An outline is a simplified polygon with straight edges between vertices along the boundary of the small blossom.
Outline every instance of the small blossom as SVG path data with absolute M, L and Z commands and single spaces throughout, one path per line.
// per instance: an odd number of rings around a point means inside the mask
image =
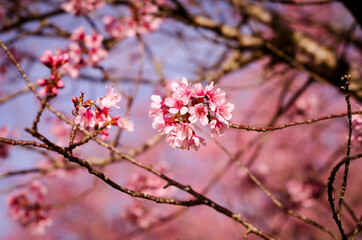
M 86 108 L 82 106 L 80 108 L 79 106 L 78 114 L 75 119 L 75 123 L 80 125 L 80 129 L 85 129 L 89 127 L 92 128 L 94 127 L 96 122 L 95 119 L 95 114 L 90 108 Z
M 190 107 L 189 110 L 190 115 L 189 120 L 192 123 L 196 122 L 199 118 L 202 125 L 205 126 L 208 124 L 208 119 L 207 115 L 208 111 L 206 107 L 205 107 L 203 103 L 200 103 L 194 106 L 195 107 Z
M 135 0 L 133 2 L 135 7 L 130 8 L 133 14 L 133 17 L 125 17 L 121 20 L 117 20 L 113 17 L 109 16 L 104 16 L 103 20 L 106 30 L 110 36 L 118 40 L 121 40 L 127 37 L 134 37 L 138 34 L 145 34 L 154 32 L 158 30 L 161 24 L 164 20 L 162 17 L 155 16 L 158 11 L 158 5 L 165 5 L 165 1 L 156 1 L 156 4 L 149 0 Z
M 209 101 L 210 109 L 213 111 L 215 111 L 216 107 L 221 103 L 224 98 L 225 100 L 226 93 L 219 88 L 214 87 L 214 83 L 212 82 L 207 86 L 205 87 L 206 95 Z
M 103 0 L 69 0 L 66 2 L 61 4 L 61 7 L 67 12 L 77 16 L 83 15 L 97 10 L 105 5 L 105 1 Z
M 80 26 L 80 27 L 74 30 L 73 31 L 71 36 L 70 39 L 77 42 L 83 42 L 86 36 L 85 33 L 84 27 L 82 26 Z
M 40 59 L 43 64 L 52 69 L 55 68 L 59 68 L 63 65 L 69 61 L 69 56 L 68 54 L 64 54 L 59 56 L 53 56 L 50 50 L 46 50 L 44 54 L 42 55 Z
M 181 115 L 185 115 L 183 114 L 187 113 L 188 109 L 185 105 L 187 105 L 189 101 L 189 98 L 186 96 L 182 96 L 177 93 L 175 93 L 171 96 L 173 97 L 167 97 L 165 100 L 165 105 L 169 107 L 170 107 L 169 112 L 175 114 L 179 112 L 180 110 Z
M 204 98 L 205 96 L 205 92 L 202 87 L 202 84 L 201 83 L 197 83 L 194 85 L 193 96 L 193 97 L 198 98 Z
M 215 119 L 214 119 L 210 122 L 210 126 L 212 130 L 211 129 L 211 134 L 212 138 L 214 133 L 215 133 L 220 136 L 222 136 L 224 133 L 224 129 L 229 126 L 228 125 L 222 122 Z
M 101 108 L 102 109 L 106 108 L 109 109 L 112 107 L 118 108 L 120 107 L 116 104 L 121 101 L 121 95 L 118 95 L 120 94 L 114 92 L 114 87 L 112 84 L 108 90 L 108 86 L 106 86 L 107 93 L 106 96 L 103 97 L 98 100 L 97 101 Z
M 230 124 L 227 122 L 232 118 L 232 114 L 231 113 L 234 109 L 234 104 L 228 103 L 227 101 L 223 100 L 216 108 L 215 110 L 217 119 L 222 122 L 226 124 L 226 125 Z
M 125 116 L 123 117 L 118 119 L 117 122 L 117 126 L 121 128 L 122 129 L 127 130 L 132 132 L 133 130 L 134 132 L 134 126 L 133 122 L 128 119 L 131 117 L 127 116 Z

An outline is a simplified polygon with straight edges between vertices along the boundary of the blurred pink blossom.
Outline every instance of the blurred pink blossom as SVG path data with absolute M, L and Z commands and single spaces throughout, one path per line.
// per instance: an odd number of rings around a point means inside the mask
M 105 1 L 103 0 L 69 0 L 61 4 L 61 7 L 67 12 L 77 16 L 92 12 L 97 10 L 105 5 Z
M 34 234 L 44 234 L 46 227 L 52 225 L 52 220 L 49 214 L 50 209 L 49 205 L 46 205 L 47 188 L 38 181 L 34 181 L 25 189 L 23 189 L 11 194 L 7 198 L 7 203 L 9 206 L 9 215 L 14 221 L 18 221 L 22 225 L 30 230 Z

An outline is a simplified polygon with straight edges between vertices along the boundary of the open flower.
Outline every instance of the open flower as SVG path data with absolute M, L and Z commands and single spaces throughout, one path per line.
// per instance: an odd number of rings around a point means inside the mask
M 187 113 L 188 109 L 185 105 L 187 105 L 189 101 L 189 99 L 186 95 L 182 96 L 180 94 L 176 93 L 175 93 L 171 96 L 173 97 L 167 97 L 165 100 L 165 105 L 169 107 L 170 107 L 169 112 L 173 114 L 177 114 L 179 111 L 181 115 L 185 115 L 183 114 Z
M 80 129 L 85 129 L 89 127 L 92 128 L 94 127 L 96 122 L 95 118 L 95 114 L 90 108 L 86 108 L 82 106 L 80 106 L 78 112 L 78 114 L 75 119 L 75 123 L 78 124 L 79 124 Z
M 106 88 L 107 92 L 105 96 L 97 100 L 97 102 L 100 106 L 101 110 L 102 109 L 106 108 L 109 109 L 113 107 L 118 108 L 120 107 L 116 104 L 121 101 L 121 95 L 118 95 L 120 94 L 114 92 L 114 87 L 112 84 L 108 90 L 108 86 L 106 86 Z
M 192 123 L 196 122 L 199 118 L 202 125 L 205 126 L 208 124 L 208 116 L 207 118 L 208 111 L 206 107 L 205 107 L 203 103 L 200 103 L 192 107 L 189 107 L 189 112 L 190 114 L 189 121 Z

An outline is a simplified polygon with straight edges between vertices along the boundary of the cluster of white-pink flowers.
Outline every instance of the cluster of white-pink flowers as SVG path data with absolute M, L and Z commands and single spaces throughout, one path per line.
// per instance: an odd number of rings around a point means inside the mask
M 69 0 L 61 4 L 62 9 L 63 9 L 67 12 L 77 16 L 83 15 L 97 10 L 105 5 L 105 1 L 103 0 Z
M 43 234 L 45 230 L 45 227 L 52 225 L 52 220 L 49 215 L 50 211 L 50 206 L 46 202 L 47 188 L 38 181 L 34 181 L 26 188 L 18 191 L 12 194 L 7 197 L 7 203 L 9 206 L 9 214 L 12 219 L 18 222 L 25 227 L 31 230 L 32 233 L 37 234 Z
M 232 117 L 231 113 L 234 109 L 234 105 L 228 102 L 226 98 L 226 93 L 212 83 L 203 88 L 202 83 L 197 83 L 193 85 L 189 84 L 186 78 L 183 78 L 181 83 L 173 82 L 171 86 L 172 96 L 168 97 L 163 100 L 159 95 L 151 95 L 152 104 L 149 114 L 153 119 L 152 125 L 161 135 L 166 134 L 166 141 L 174 148 L 188 149 L 193 148 L 197 151 L 201 144 L 205 145 L 205 140 L 196 135 L 194 125 L 198 120 L 204 126 L 209 124 L 211 129 L 211 137 L 215 133 L 221 137 L 225 128 L 229 126 L 229 121 Z
M 125 130 L 133 131 L 133 123 L 129 121 L 129 117 L 128 115 L 121 118 L 119 114 L 112 117 L 110 114 L 111 108 L 119 108 L 118 104 L 121 100 L 121 95 L 115 92 L 112 84 L 108 90 L 108 86 L 106 86 L 107 94 L 96 101 L 90 100 L 84 101 L 84 93 L 82 93 L 79 99 L 74 96 L 72 100 L 74 104 L 76 110 L 72 111 L 75 116 L 75 123 L 78 124 L 80 129 L 93 130 L 97 130 L 102 128 L 101 133 L 101 138 L 104 140 L 108 138 L 108 129 L 113 125 L 117 126 Z
M 61 79 L 61 75 L 59 71 L 59 67 L 60 68 L 66 64 L 69 60 L 69 55 L 66 53 L 62 55 L 57 56 L 53 56 L 52 52 L 50 50 L 46 50 L 44 54 L 40 57 L 41 62 L 47 67 L 51 70 L 51 74 L 49 78 L 48 79 L 42 78 L 37 79 L 36 81 L 37 85 L 42 86 L 44 87 L 39 91 L 39 95 L 43 96 L 49 93 L 54 94 L 52 95 L 57 95 L 58 91 L 58 89 L 61 89 L 65 87 L 64 83 Z
M 91 35 L 86 35 L 85 31 L 83 26 L 82 26 L 74 30 L 70 38 L 72 41 L 69 45 L 67 49 L 58 51 L 61 53 L 69 55 L 70 61 L 64 65 L 61 69 L 64 74 L 68 74 L 73 78 L 77 78 L 79 75 L 79 70 L 87 66 L 88 65 L 93 66 L 97 66 L 99 63 L 101 61 L 107 57 L 108 53 L 103 47 L 102 43 L 103 39 L 103 36 L 99 34 L 94 30 Z M 84 57 L 88 54 L 88 58 Z
M 133 37 L 139 34 L 144 34 L 154 32 L 158 30 L 160 25 L 163 21 L 163 18 L 155 16 L 159 9 L 157 5 L 165 5 L 167 1 L 163 0 L 157 0 L 155 5 L 151 0 L 132 0 L 133 6 L 129 8 L 133 16 L 125 17 L 120 20 L 118 20 L 113 17 L 109 16 L 104 16 L 103 20 L 106 30 L 110 36 L 118 40 L 121 40 L 127 37 Z

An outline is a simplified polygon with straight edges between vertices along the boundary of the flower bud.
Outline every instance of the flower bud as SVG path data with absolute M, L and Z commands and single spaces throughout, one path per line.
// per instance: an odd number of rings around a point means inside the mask
M 52 54 L 50 50 L 46 50 L 44 54 L 42 55 L 40 59 L 43 64 L 50 68 L 52 67 L 53 59 L 53 58 Z
M 52 74 L 50 77 L 51 82 L 52 81 L 55 81 L 57 77 L 55 76 L 57 75 Z
M 58 91 L 57 87 L 53 86 L 52 88 L 51 86 L 51 92 L 55 95 L 57 95 Z
M 78 103 L 79 101 L 77 97 L 75 96 L 73 96 L 72 101 L 74 103 Z
M 56 84 L 56 87 L 61 89 L 65 87 L 65 85 L 63 81 L 62 80 L 58 80 Z
M 44 86 L 48 84 L 48 80 L 43 78 L 40 78 L 36 80 L 36 84 L 39 86 Z

